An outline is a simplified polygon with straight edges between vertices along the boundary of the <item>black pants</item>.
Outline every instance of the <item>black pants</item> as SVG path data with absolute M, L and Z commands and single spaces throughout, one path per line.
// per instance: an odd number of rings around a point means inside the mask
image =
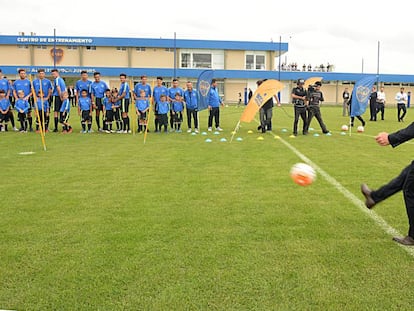
M 209 110 L 208 126 L 209 128 L 212 127 L 213 119 L 214 117 L 215 123 L 216 128 L 219 127 L 220 109 L 219 107 L 212 107 L 210 111 Z
M 363 118 L 360 116 L 356 116 L 357 119 L 361 121 L 363 127 L 364 125 L 365 127 L 365 122 Z M 354 123 L 355 117 L 351 117 L 351 126 L 354 126 Z
M 303 122 L 303 134 L 306 134 L 307 124 L 307 112 L 306 107 L 300 107 L 294 106 L 294 115 L 293 134 L 296 135 L 297 135 L 297 130 L 299 118 L 300 116 Z
M 397 105 L 398 115 L 398 120 L 399 122 L 402 121 L 406 114 L 406 106 L 403 102 L 402 104 L 398 103 Z M 401 116 L 401 111 L 403 111 L 402 115 Z
M 399 176 L 392 180 L 387 184 L 376 190 L 371 192 L 372 199 L 377 203 L 382 201 L 396 193 L 402 190 L 404 198 L 406 208 L 409 224 L 409 228 L 408 235 L 414 239 L 414 161 L 409 165 L 401 172 Z
M 194 128 L 197 129 L 198 129 L 198 111 L 194 109 L 188 109 L 188 107 L 186 111 L 187 115 L 187 124 L 189 129 L 191 129 L 191 121 L 193 118 L 194 122 Z
M 308 107 L 308 113 L 307 124 L 306 133 L 309 129 L 309 127 L 311 122 L 314 116 L 316 118 L 321 128 L 323 133 L 325 134 L 329 132 L 324 123 L 321 116 L 320 107 L 315 105 L 312 105 Z
M 381 120 L 385 120 L 384 119 L 385 106 L 384 103 L 377 103 L 377 115 L 380 111 L 381 113 Z
M 370 121 L 376 121 L 377 107 L 377 103 L 371 103 L 370 101 Z

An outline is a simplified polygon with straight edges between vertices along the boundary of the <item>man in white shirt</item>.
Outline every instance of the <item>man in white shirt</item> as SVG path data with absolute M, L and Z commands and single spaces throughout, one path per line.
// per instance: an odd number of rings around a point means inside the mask
M 398 122 L 402 122 L 405 120 L 403 120 L 406 114 L 406 103 L 408 98 L 407 93 L 404 92 L 404 87 L 401 87 L 399 92 L 396 94 L 395 98 L 397 102 L 398 116 Z M 403 113 L 401 116 L 401 111 L 403 111 Z
M 381 112 L 381 120 L 384 120 L 385 104 L 386 100 L 386 96 L 384 91 L 384 87 L 382 85 L 379 92 L 377 92 L 377 113 Z

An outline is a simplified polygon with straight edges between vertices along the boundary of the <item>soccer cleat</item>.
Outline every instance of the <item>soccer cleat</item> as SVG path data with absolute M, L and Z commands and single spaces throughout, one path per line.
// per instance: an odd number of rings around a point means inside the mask
M 196 127 L 195 132 L 195 133 L 199 133 L 199 131 Z
M 209 126 L 208 131 L 212 131 L 212 128 L 210 127 Z
M 371 192 L 372 192 L 366 184 L 361 184 L 361 191 L 363 195 L 364 195 L 366 199 L 365 204 L 368 209 L 370 209 L 374 207 L 376 203 L 372 198 L 371 196 Z
M 20 130 L 15 127 L 12 129 L 17 132 L 18 131 Z
M 221 131 L 223 131 L 223 129 L 219 127 L 217 127 L 216 130 Z
M 192 129 L 190 127 L 187 131 L 187 133 L 191 133 L 192 131 Z

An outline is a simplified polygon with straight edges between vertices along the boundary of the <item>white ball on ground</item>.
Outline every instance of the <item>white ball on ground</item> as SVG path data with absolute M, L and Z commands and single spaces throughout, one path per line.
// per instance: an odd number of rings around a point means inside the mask
M 293 181 L 297 184 L 301 186 L 307 186 L 313 183 L 316 178 L 316 173 L 314 169 L 310 165 L 303 163 L 295 163 L 297 164 L 293 165 L 290 171 L 290 175 Z
M 362 126 L 358 126 L 357 128 L 357 132 L 361 133 L 364 132 L 364 127 Z
M 344 131 L 348 131 L 349 129 L 348 125 L 342 125 L 341 130 Z

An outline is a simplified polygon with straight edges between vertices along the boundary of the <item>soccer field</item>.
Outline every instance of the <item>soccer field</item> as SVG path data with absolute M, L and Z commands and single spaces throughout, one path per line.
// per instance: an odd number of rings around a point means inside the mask
M 232 106 L 221 109 L 221 134 L 193 135 L 182 133 L 156 134 L 150 131 L 144 146 L 143 135 L 121 134 L 79 134 L 79 120 L 73 112 L 72 120 L 75 130 L 71 135 L 48 133 L 46 139 L 48 150 L 44 153 L 39 134 L 0 133 L 1 187 L 0 226 L 0 309 L 23 310 L 413 310 L 414 300 L 411 291 L 414 285 L 414 250 L 398 246 L 387 229 L 394 229 L 405 236 L 408 226 L 402 195 L 398 194 L 376 206 L 372 213 L 364 212 L 359 187 L 362 181 L 375 188 L 397 175 L 412 159 L 414 146 L 408 142 L 395 149 L 377 146 L 373 137 L 380 131 L 391 132 L 409 124 L 396 122 L 396 109 L 386 109 L 386 121 L 367 122 L 364 133 L 340 134 L 341 125 L 349 122 L 339 107 L 321 107 L 322 114 L 332 136 L 323 136 L 315 119 L 311 126 L 315 129 L 310 135 L 291 138 L 293 107 L 284 104 L 284 110 L 274 107 L 273 133 L 260 134 L 255 123 L 244 123 L 234 138 L 241 137 L 243 141 L 228 142 L 243 109 Z M 305 160 L 297 155 L 306 157 L 319 168 L 317 180 L 307 188 L 293 183 L 289 176 L 291 165 Z M 202 130 L 206 130 L 207 114 L 202 112 L 200 118 Z M 410 108 L 406 120 L 412 119 Z M 32 150 L 32 155 L 19 155 Z

